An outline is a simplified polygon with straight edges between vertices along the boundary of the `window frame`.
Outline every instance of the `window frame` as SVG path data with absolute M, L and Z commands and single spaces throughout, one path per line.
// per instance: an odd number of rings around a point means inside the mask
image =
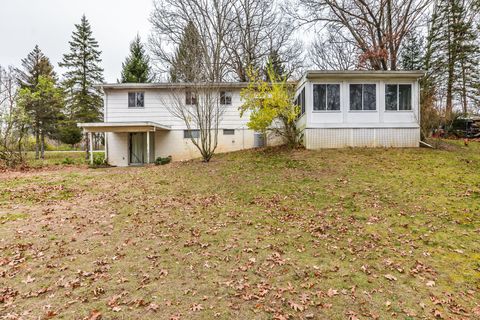
M 183 138 L 186 139 L 198 139 L 200 136 L 200 130 L 196 129 L 187 129 L 183 130 Z M 194 133 L 195 132 L 197 136 L 195 137 L 190 134 Z
M 379 111 L 378 105 L 379 103 L 378 95 L 379 91 L 378 88 L 379 86 L 377 82 L 370 82 L 366 81 L 364 82 L 349 82 L 348 85 L 348 111 L 353 113 L 358 112 L 362 113 L 366 112 L 367 113 L 375 113 Z M 366 85 L 374 85 L 375 87 L 375 109 L 364 109 L 364 86 Z M 360 85 L 362 86 L 362 90 L 361 95 L 362 99 L 361 103 L 362 109 L 351 109 L 351 85 Z
M 294 104 L 300 107 L 300 114 L 299 112 L 298 118 L 302 117 L 306 112 L 306 86 L 304 85 L 302 89 L 301 89 L 296 97 L 295 96 Z
M 233 97 L 233 92 L 231 91 L 226 90 L 222 90 L 221 92 L 220 90 L 220 105 L 228 106 L 226 105 L 232 105 Z M 229 103 L 227 100 L 229 97 Z M 224 100 L 222 103 L 222 99 Z
M 127 104 L 128 108 L 134 109 L 145 108 L 145 91 L 128 91 L 127 96 Z M 142 100 L 143 104 L 142 106 L 138 106 L 137 104 L 138 100 L 137 95 L 138 95 L 141 94 L 143 95 L 143 99 Z M 135 95 L 135 106 L 131 106 L 130 103 L 130 95 L 133 94 Z
M 190 90 L 186 90 L 185 93 L 185 105 L 188 106 L 193 106 L 197 105 L 198 101 L 198 98 L 196 92 Z M 188 99 L 188 94 L 190 94 L 190 99 Z
M 223 135 L 228 135 L 230 136 L 235 135 L 235 129 L 223 129 Z M 230 133 L 225 133 L 228 132 Z
M 315 113 L 341 113 L 342 111 L 342 84 L 338 82 L 314 82 L 316 83 L 312 83 L 312 112 Z M 328 85 L 338 85 L 339 89 L 339 109 L 337 110 L 329 110 L 328 107 Z M 317 85 L 324 85 L 325 87 L 325 109 L 323 110 L 316 110 L 315 108 L 314 93 L 314 86 Z
M 397 113 L 400 112 L 413 112 L 414 110 L 413 96 L 414 97 L 413 91 L 413 87 L 414 87 L 412 83 L 400 82 L 385 82 L 384 93 L 384 111 L 387 112 Z M 410 95 L 410 104 L 411 108 L 409 109 L 405 109 L 401 110 L 399 109 L 400 105 L 400 89 L 399 91 L 400 85 L 409 85 L 411 94 Z M 395 85 L 397 89 L 396 102 L 396 110 L 393 110 L 387 109 L 386 96 L 387 90 L 387 86 L 389 85 Z

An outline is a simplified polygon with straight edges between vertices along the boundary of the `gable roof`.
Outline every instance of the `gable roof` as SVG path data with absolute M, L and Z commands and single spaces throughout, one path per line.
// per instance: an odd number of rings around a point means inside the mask
M 244 88 L 248 86 L 248 82 L 233 82 L 197 83 L 172 83 L 162 82 L 160 83 L 123 83 L 101 84 L 97 86 L 103 89 L 122 90 L 126 90 L 130 89 L 134 90 L 143 89 L 178 89 L 187 88 L 195 86 L 195 87 L 216 88 Z

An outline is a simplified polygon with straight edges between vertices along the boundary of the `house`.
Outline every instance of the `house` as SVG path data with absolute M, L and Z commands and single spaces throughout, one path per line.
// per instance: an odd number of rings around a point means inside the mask
M 303 143 L 307 149 L 355 147 L 417 147 L 420 139 L 419 86 L 418 80 L 424 73 L 419 71 L 307 71 L 297 85 L 296 102 L 301 108 L 298 124 L 303 133 Z M 199 153 L 189 138 L 198 136 L 198 130 L 188 130 L 184 122 L 171 114 L 172 96 L 184 98 L 185 105 L 194 104 L 196 98 L 192 93 L 190 84 L 174 83 L 155 83 L 151 84 L 105 84 L 101 86 L 104 92 L 104 123 L 78 123 L 86 133 L 105 132 L 106 157 L 109 164 L 117 166 L 135 165 L 153 162 L 158 156 L 165 157 L 171 155 L 174 160 L 183 160 L 199 157 Z M 217 152 L 227 152 L 257 147 L 264 145 L 263 136 L 247 128 L 248 114 L 240 117 L 239 107 L 241 104 L 240 91 L 247 83 L 216 83 L 219 102 L 225 110 L 219 128 Z M 275 140 L 268 140 L 269 145 Z

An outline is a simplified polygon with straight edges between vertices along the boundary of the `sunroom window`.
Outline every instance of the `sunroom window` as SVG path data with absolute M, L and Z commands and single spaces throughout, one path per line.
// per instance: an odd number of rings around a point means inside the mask
M 336 110 L 340 110 L 340 84 L 313 84 L 313 110 L 315 111 Z
M 350 110 L 355 111 L 362 111 L 376 110 L 376 84 L 350 84 Z
M 411 84 L 386 84 L 385 89 L 385 109 L 388 111 L 393 111 L 412 110 L 412 88 Z

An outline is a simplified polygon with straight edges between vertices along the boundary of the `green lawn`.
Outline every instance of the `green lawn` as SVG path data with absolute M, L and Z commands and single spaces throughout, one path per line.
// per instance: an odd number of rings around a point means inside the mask
M 7 172 L 0 175 L 0 314 L 32 319 L 55 317 L 61 319 L 108 319 L 385 319 L 479 319 L 480 313 L 480 144 L 471 142 L 468 147 L 453 143 L 445 150 L 415 149 L 356 149 L 309 151 L 259 150 L 219 155 L 209 164 L 193 161 L 156 167 L 93 169 L 82 166 L 18 173 Z

